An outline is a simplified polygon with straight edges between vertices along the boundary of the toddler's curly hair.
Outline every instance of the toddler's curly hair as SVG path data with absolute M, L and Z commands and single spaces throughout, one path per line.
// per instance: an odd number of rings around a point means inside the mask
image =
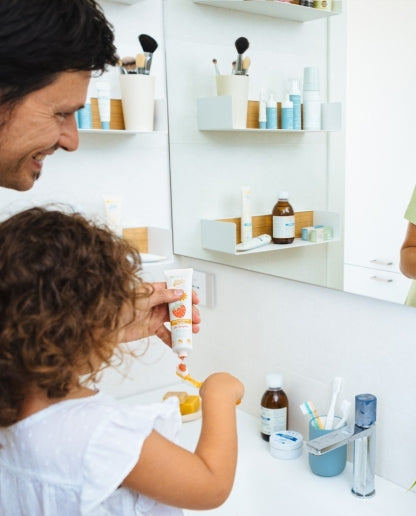
M 93 223 L 76 213 L 65 213 L 59 210 L 36 207 L 21 212 L 0 223 L 0 426 L 7 426 L 17 421 L 28 386 L 33 385 L 43 389 L 49 398 L 59 398 L 65 396 L 83 374 L 92 381 L 103 367 L 108 366 L 117 346 L 117 333 L 124 321 L 126 311 L 132 319 L 138 298 L 150 295 L 153 287 L 140 279 L 141 262 L 139 252 L 106 228 Z

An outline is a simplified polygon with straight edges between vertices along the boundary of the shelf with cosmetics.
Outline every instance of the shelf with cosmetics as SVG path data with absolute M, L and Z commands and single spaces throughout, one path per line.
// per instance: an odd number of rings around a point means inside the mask
M 93 97 L 91 99 L 91 112 L 92 128 L 83 128 L 79 127 L 79 134 L 86 134 L 123 135 L 150 134 L 167 134 L 166 124 L 159 124 L 164 127 L 158 128 L 157 112 L 161 112 L 161 114 L 165 108 L 163 99 L 155 99 L 155 116 L 156 122 L 154 130 L 127 130 L 125 127 L 122 104 L 120 99 L 110 99 L 110 114 L 110 129 L 102 129 L 100 119 L 98 107 L 98 102 L 97 98 Z
M 341 102 L 321 103 L 321 129 L 313 131 L 306 130 L 266 129 L 259 129 L 259 101 L 248 100 L 246 128 L 237 128 L 233 116 L 233 112 L 232 97 L 227 95 L 222 96 L 197 98 L 197 122 L 199 131 L 235 131 L 259 133 L 297 133 L 337 131 L 341 129 Z M 279 124 L 281 119 L 281 103 L 277 102 L 277 109 Z
M 310 7 L 301 6 L 296 4 L 282 1 L 258 0 L 193 0 L 194 3 L 214 7 L 240 11 L 253 14 L 258 14 L 283 19 L 299 22 L 306 22 L 330 17 L 341 13 L 342 4 L 341 1 L 332 1 L 332 11 Z
M 340 240 L 340 219 L 339 214 L 333 212 L 317 211 L 300 211 L 295 213 L 295 239 L 293 243 L 289 244 L 275 244 L 271 243 L 266 245 L 242 252 L 236 250 L 236 246 L 241 242 L 240 236 L 241 232 L 241 218 L 236 218 L 213 220 L 205 219 L 201 220 L 202 247 L 208 250 L 241 256 L 254 253 L 260 253 L 326 244 Z M 272 215 L 252 216 L 253 238 L 262 235 L 272 235 Z M 306 240 L 302 239 L 302 228 L 312 228 L 314 226 L 321 226 L 321 230 L 315 231 L 313 240 Z

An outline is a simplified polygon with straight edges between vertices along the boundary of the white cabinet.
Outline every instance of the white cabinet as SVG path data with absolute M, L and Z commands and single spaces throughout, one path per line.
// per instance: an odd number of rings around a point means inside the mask
M 368 282 L 350 281 L 349 272 L 351 266 L 390 271 L 394 280 L 383 288 L 380 282 L 375 288 L 376 281 L 371 282 L 379 297 L 403 303 L 407 293 L 406 288 L 410 282 L 399 273 L 400 249 L 405 236 L 407 224 L 404 214 L 416 182 L 415 162 L 409 159 L 409 149 L 413 148 L 416 135 L 413 119 L 416 109 L 416 99 L 412 83 L 408 79 L 409 72 L 402 63 L 412 62 L 416 49 L 413 21 L 416 15 L 416 4 L 400 0 L 395 3 L 394 22 L 400 29 L 400 38 L 387 41 L 385 35 L 392 23 L 390 4 L 376 0 L 360 1 L 360 7 L 347 10 L 348 24 L 347 81 L 346 184 L 345 260 L 346 264 L 345 289 L 352 292 L 368 295 Z M 391 295 L 395 284 L 403 285 L 404 291 Z M 377 24 L 373 20 L 373 12 L 377 10 Z
M 403 304 L 406 298 L 411 282 L 408 278 L 397 272 L 379 269 L 374 269 L 365 267 L 346 264 L 344 271 L 344 291 L 348 292 L 355 293 L 374 298 Z

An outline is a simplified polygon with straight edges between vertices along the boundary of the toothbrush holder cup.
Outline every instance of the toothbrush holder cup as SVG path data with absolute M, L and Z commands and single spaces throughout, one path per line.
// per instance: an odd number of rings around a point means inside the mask
M 325 477 L 330 477 L 338 475 L 345 469 L 347 457 L 347 445 L 343 446 L 322 455 L 314 455 L 309 452 L 309 464 L 312 472 L 317 475 Z M 320 429 L 316 418 L 312 418 L 309 423 L 309 440 L 310 440 L 320 437 L 333 431 L 333 430 Z M 326 416 L 318 416 L 324 427 L 325 426 Z M 334 428 L 341 419 L 340 417 L 334 416 Z
M 217 75 L 216 80 L 217 96 L 231 96 L 232 102 L 232 125 L 234 129 L 245 129 L 247 125 L 248 95 L 249 77 L 245 75 Z
M 151 132 L 154 128 L 154 115 L 155 77 L 150 75 L 138 74 L 128 74 L 124 75 L 120 75 L 120 82 L 121 96 L 125 126 L 126 130 Z

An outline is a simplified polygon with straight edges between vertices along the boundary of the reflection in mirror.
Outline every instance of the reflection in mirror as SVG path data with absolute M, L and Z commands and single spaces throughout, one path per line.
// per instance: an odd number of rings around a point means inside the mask
M 407 86 L 406 69 L 397 58 L 402 55 L 407 63 L 415 45 L 411 38 L 409 3 L 403 10 L 403 20 L 397 20 L 398 41 L 384 42 L 385 26 L 389 21 L 391 35 L 391 11 L 375 0 L 364 3 L 350 0 L 341 14 L 303 23 L 271 16 L 240 12 L 216 6 L 182 0 L 164 0 L 168 90 L 174 253 L 402 303 L 406 297 L 409 281 L 398 270 L 398 256 L 406 225 L 403 215 L 412 190 L 410 178 L 399 185 L 398 174 L 411 167 L 408 153 L 411 131 L 396 131 L 403 113 L 394 102 L 401 98 L 412 99 Z M 218 120 L 225 120 L 227 106 L 216 98 L 214 58 L 220 74 L 230 74 L 236 56 L 235 39 L 245 36 L 250 44 L 246 54 L 250 56 L 249 87 L 249 122 L 257 124 L 256 106 L 262 92 L 281 101 L 285 96 L 290 79 L 302 79 L 305 66 L 316 66 L 319 70 L 322 102 L 343 101 L 343 131 L 285 132 L 261 130 L 219 130 Z M 258 249 L 250 254 L 234 252 L 239 239 L 239 223 L 241 215 L 241 187 L 250 184 L 254 235 L 271 231 L 271 211 L 281 190 L 288 191 L 296 213 L 308 216 L 297 229 L 300 237 L 301 226 L 320 223 L 319 215 L 334 228 L 335 240 L 317 245 L 297 245 Z M 344 260 L 344 198 L 346 204 Z M 394 199 L 382 192 L 384 183 Z M 367 63 L 378 63 L 377 73 Z M 201 102 L 209 107 L 201 113 Z M 380 39 L 385 48 L 380 52 Z

